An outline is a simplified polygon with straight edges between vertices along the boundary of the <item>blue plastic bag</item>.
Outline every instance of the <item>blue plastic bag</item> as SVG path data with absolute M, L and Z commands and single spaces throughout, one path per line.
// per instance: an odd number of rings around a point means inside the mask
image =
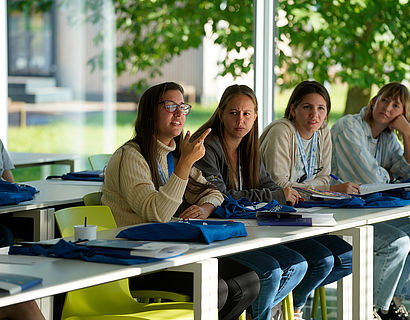
M 83 170 L 85 171 L 72 172 L 58 176 L 48 176 L 47 179 L 58 178 L 60 178 L 64 180 L 87 181 L 98 181 L 103 182 L 104 179 L 102 174 L 102 170 Z
M 206 220 L 189 220 L 187 221 L 183 221 L 164 223 L 154 223 L 135 226 L 121 231 L 117 236 L 117 238 L 126 238 L 136 240 L 189 241 L 204 242 L 208 244 L 214 241 L 228 239 L 234 237 L 247 236 L 247 232 L 244 224 L 239 222 Z
M 108 255 L 98 254 L 93 251 L 93 248 L 84 246 L 77 246 L 71 242 L 61 239 L 58 243 L 48 248 L 35 244 L 28 246 L 11 246 L 9 250 L 9 254 L 34 255 L 39 255 L 49 257 L 54 257 L 70 259 L 78 259 L 90 262 L 106 263 L 113 264 L 129 265 L 152 262 L 157 261 L 162 259 L 139 257 L 121 257 Z
M 34 187 L 26 185 L 21 185 L 3 180 L 0 180 L 0 205 L 4 205 L 17 204 L 24 201 L 32 200 L 35 193 L 38 192 Z
M 232 198 L 231 195 L 228 195 L 222 204 L 216 208 L 213 214 L 221 218 L 236 219 L 256 218 L 256 213 L 259 212 L 295 212 L 296 210 L 292 207 L 284 205 L 280 205 L 277 201 L 273 200 L 269 203 L 257 202 L 251 202 L 246 198 L 242 198 L 237 200 Z

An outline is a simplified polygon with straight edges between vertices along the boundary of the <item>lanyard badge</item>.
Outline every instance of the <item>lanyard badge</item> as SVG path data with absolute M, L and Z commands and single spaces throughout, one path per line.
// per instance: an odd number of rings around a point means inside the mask
M 158 160 L 157 162 L 158 168 L 161 180 L 163 185 L 165 185 L 167 181 L 173 172 L 174 170 L 174 163 L 173 156 L 172 152 L 169 152 L 167 156 L 168 174 L 168 178 L 166 175 L 159 162 Z
M 310 154 L 310 162 L 308 165 L 307 156 L 303 146 L 302 139 L 297 129 L 296 130 L 296 135 L 298 148 L 299 150 L 306 174 L 306 180 L 310 179 L 315 173 L 316 160 L 317 156 L 318 135 L 317 132 L 314 132 L 312 139 L 311 149 Z

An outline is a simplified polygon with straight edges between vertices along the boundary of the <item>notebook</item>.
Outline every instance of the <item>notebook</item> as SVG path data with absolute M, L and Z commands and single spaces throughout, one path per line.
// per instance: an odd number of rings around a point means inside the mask
M 410 183 L 405 183 L 385 184 L 381 184 L 375 183 L 377 184 L 366 184 L 360 185 L 360 194 L 363 195 L 390 190 L 402 188 L 408 188 L 410 187 Z
M 330 191 L 314 189 L 315 188 L 301 187 L 292 187 L 299 192 L 301 196 L 305 198 L 306 197 L 312 199 L 332 199 L 337 200 L 351 198 L 351 196 L 347 194 L 343 193 Z
M 77 243 L 77 245 L 83 245 L 92 248 L 96 253 L 107 254 L 117 254 L 121 256 L 135 256 L 152 258 L 163 259 L 178 256 L 186 252 L 189 248 L 189 244 L 176 244 L 164 242 L 154 241 L 119 240 L 91 240 Z
M 298 214 L 292 214 L 292 215 L 288 213 L 284 214 L 280 214 L 271 212 L 257 212 L 256 215 L 257 222 L 259 226 L 312 226 L 312 218 L 302 218 L 302 216 Z
M 0 273 L 0 290 L 8 291 L 11 295 L 22 291 L 42 283 L 42 278 L 36 277 L 17 274 Z

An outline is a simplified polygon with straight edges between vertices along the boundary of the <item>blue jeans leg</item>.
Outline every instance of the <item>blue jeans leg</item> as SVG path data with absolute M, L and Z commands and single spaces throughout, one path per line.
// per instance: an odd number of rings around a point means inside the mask
M 332 252 L 334 259 L 334 265 L 332 270 L 330 273 L 322 282 L 318 287 L 324 286 L 328 284 L 339 280 L 348 275 L 352 273 L 352 246 L 348 243 L 339 237 L 330 235 L 326 235 L 313 238 L 326 247 Z
M 395 291 L 398 286 L 399 280 L 402 275 L 403 269 L 408 256 L 410 245 L 409 237 L 407 233 L 392 225 L 392 222 L 382 222 L 374 225 L 374 290 L 373 295 L 375 307 L 387 310 L 393 297 Z M 404 277 L 408 278 L 408 274 Z
M 276 246 L 240 253 L 230 256 L 230 258 L 252 269 L 258 274 L 260 281 L 260 290 L 259 295 L 252 305 L 252 318 L 255 320 L 270 320 L 271 316 L 271 308 L 285 297 L 297 284 L 303 277 L 307 268 L 307 264 L 302 256 L 285 247 L 277 244 Z
M 279 263 L 281 267 L 282 271 L 282 276 L 279 289 L 277 294 L 272 304 L 274 306 L 280 302 L 298 285 L 305 275 L 307 271 L 308 265 L 303 256 L 285 246 L 281 245 L 276 246 L 261 248 L 260 250 L 270 255 L 276 259 Z
M 410 259 L 409 254 L 407 254 L 406 261 L 400 278 L 394 296 L 400 298 L 404 300 L 410 300 Z M 399 219 L 385 222 L 386 223 L 399 229 L 405 233 L 410 237 L 410 217 Z
M 319 286 L 330 273 L 334 264 L 334 258 L 331 251 L 319 242 L 313 239 L 308 239 L 286 244 L 286 246 L 300 253 L 306 260 L 308 264 L 308 269 L 303 279 L 293 291 L 294 309 L 301 309 L 305 304 L 310 292 Z

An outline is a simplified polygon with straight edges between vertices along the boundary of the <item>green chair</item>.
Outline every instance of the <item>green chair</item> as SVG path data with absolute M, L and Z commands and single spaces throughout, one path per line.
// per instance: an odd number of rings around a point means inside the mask
M 73 226 L 76 225 L 84 224 L 84 218 L 87 217 L 87 223 L 91 225 L 97 225 L 97 231 L 112 229 L 117 227 L 117 225 L 112 214 L 111 209 L 107 206 L 81 206 L 77 207 L 72 207 L 59 210 L 55 212 L 56 221 L 62 237 L 69 237 L 74 235 L 74 230 Z
M 145 304 L 136 302 L 129 292 L 128 279 L 120 280 L 100 285 L 73 291 L 67 293 L 61 317 L 62 320 L 85 320 L 104 319 L 108 320 L 121 319 L 152 319 L 161 320 L 166 319 L 193 320 L 193 307 L 192 303 L 186 303 L 174 302 Z
M 111 157 L 111 154 L 96 154 L 88 157 L 92 170 L 104 170 L 105 167 L 109 161 Z
M 87 214 L 87 219 L 89 224 L 97 225 L 97 231 L 108 229 L 116 228 L 117 226 L 109 207 L 100 205 L 102 192 L 96 192 L 85 195 L 82 200 L 86 206 L 92 209 L 87 209 L 87 213 L 85 212 L 83 207 L 67 208 L 76 211 L 75 215 L 76 215 L 75 221 L 69 215 L 65 214 L 64 208 L 57 213 L 63 217 L 56 218 L 57 222 L 63 219 L 68 220 L 61 223 L 64 225 L 70 225 L 71 223 L 78 224 L 83 224 L 85 215 Z M 131 293 L 133 297 L 138 299 L 138 301 L 146 303 L 153 302 L 159 303 L 163 300 L 170 300 L 176 302 L 187 302 L 192 301 L 191 296 L 172 292 L 155 290 L 132 290 Z M 68 234 L 66 229 L 64 234 Z
M 193 320 L 193 304 L 189 302 L 144 303 L 137 302 L 131 294 L 128 285 L 128 279 L 123 279 L 105 284 L 78 290 L 67 293 L 62 313 L 62 320 L 90 320 L 103 318 L 107 320 L 122 319 L 158 319 Z M 108 206 L 85 206 L 62 209 L 55 212 L 55 216 L 60 232 L 64 238 L 74 235 L 73 225 L 84 223 L 84 217 L 87 217 L 87 221 L 91 224 L 97 225 L 97 230 L 102 230 L 116 227 L 116 223 Z
M 94 206 L 103 204 L 101 202 L 102 192 L 94 192 L 92 193 L 86 194 L 83 198 L 84 205 L 89 206 Z

